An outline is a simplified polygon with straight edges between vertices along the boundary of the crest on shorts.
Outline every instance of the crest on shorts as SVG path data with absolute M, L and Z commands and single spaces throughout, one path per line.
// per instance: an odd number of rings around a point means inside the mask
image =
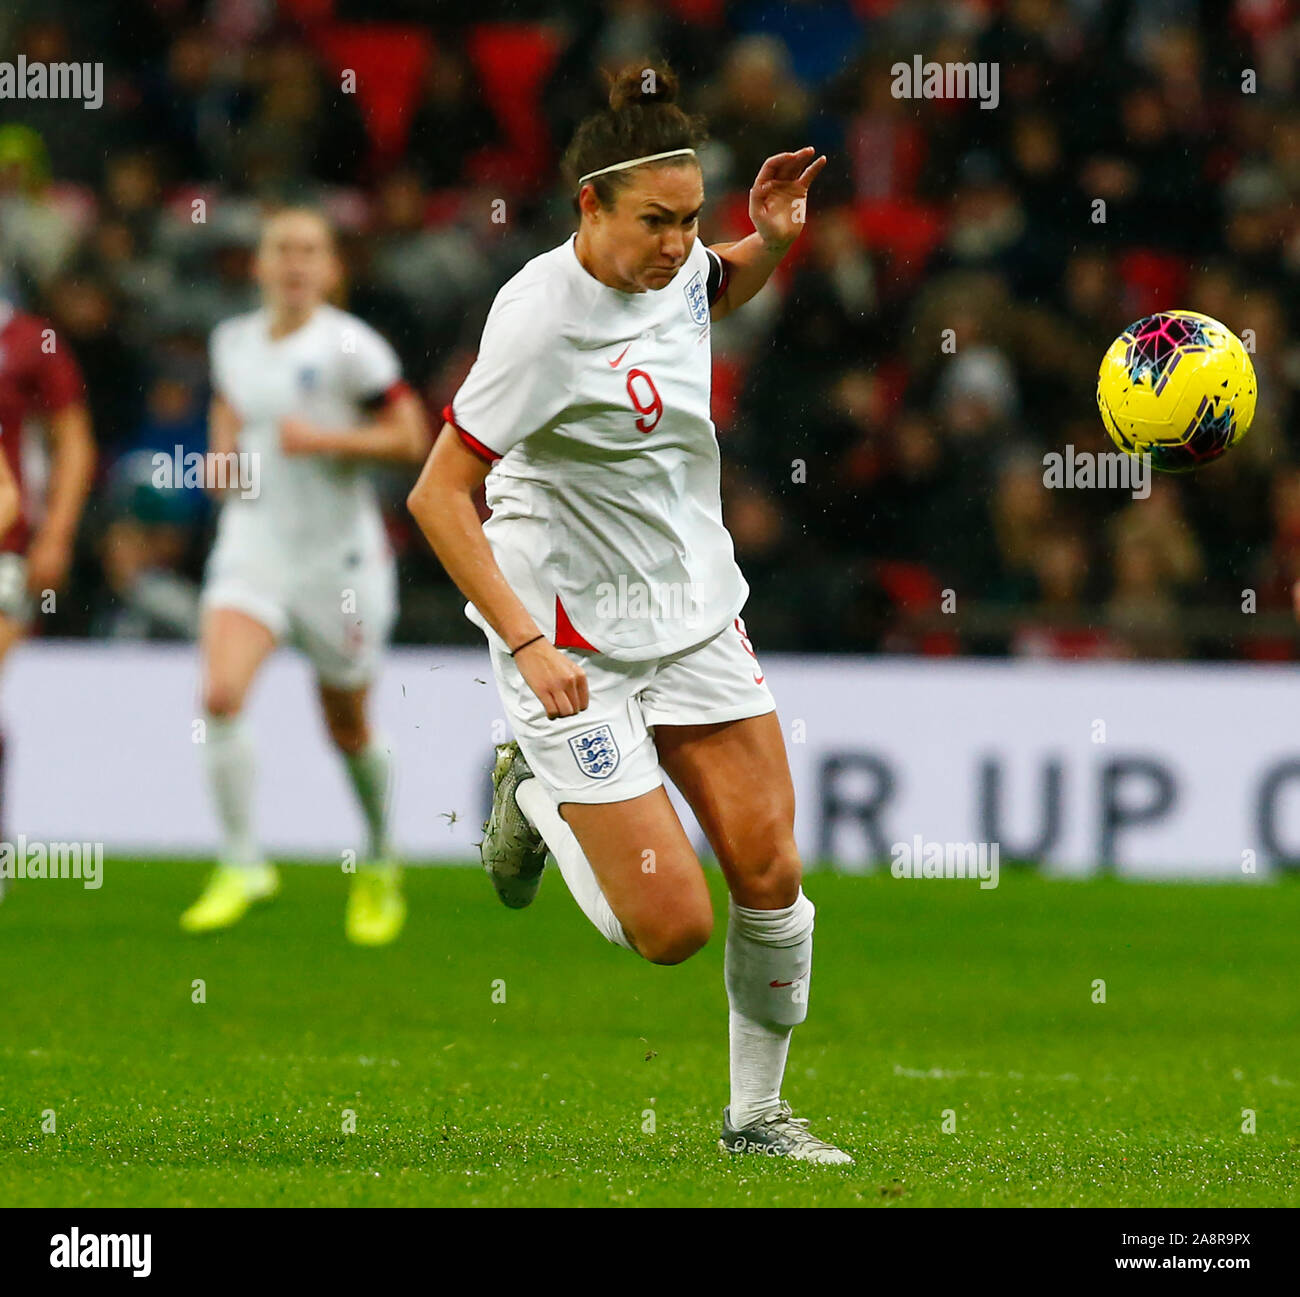
M 700 273 L 696 272 L 684 287 L 687 304 L 694 322 L 699 325 L 705 324 L 708 320 L 709 310 L 705 285 Z
M 592 779 L 603 779 L 611 776 L 619 764 L 620 754 L 611 727 L 606 723 L 568 739 L 568 743 L 582 772 Z

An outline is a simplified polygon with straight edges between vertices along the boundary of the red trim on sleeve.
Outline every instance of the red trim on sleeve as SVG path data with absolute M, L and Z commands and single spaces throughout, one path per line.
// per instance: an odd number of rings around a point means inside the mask
M 382 392 L 383 403 L 388 404 L 405 395 L 412 393 L 412 389 L 406 380 L 399 378 Z
M 553 644 L 558 648 L 572 648 L 599 651 L 574 628 L 557 593 L 556 600 L 556 628 Z
M 490 464 L 499 461 L 502 456 L 475 438 L 457 423 L 454 416 L 452 404 L 448 403 L 443 410 L 443 419 L 455 428 L 462 441 L 471 451 Z

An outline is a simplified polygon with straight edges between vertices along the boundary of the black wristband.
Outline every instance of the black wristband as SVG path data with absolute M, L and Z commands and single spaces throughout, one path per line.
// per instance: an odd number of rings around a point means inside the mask
M 540 633 L 509 652 L 512 658 L 525 647 L 537 641 L 545 638 L 544 633 Z

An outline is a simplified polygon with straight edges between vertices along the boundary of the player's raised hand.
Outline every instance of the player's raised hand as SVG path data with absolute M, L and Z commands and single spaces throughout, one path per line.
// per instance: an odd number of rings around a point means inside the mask
M 280 421 L 280 450 L 287 455 L 298 455 L 320 453 L 323 449 L 322 440 L 319 430 L 313 425 L 305 420 L 291 416 Z
M 548 640 L 540 639 L 519 650 L 514 659 L 525 681 L 545 708 L 549 719 L 574 715 L 587 709 L 589 702 L 588 682 L 582 667 L 560 652 Z
M 811 183 L 827 163 L 826 155 L 814 157 L 815 150 L 809 146 L 795 152 L 778 154 L 768 158 L 760 170 L 749 195 L 749 215 L 755 229 L 769 247 L 787 247 L 797 239 L 806 221 L 807 196 Z

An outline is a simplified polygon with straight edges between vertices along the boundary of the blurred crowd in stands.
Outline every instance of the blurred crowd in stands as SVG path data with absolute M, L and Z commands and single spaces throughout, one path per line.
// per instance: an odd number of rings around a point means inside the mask
M 105 103 L 0 102 L 0 295 L 50 319 L 82 365 L 102 460 L 70 590 L 46 633 L 139 636 L 184 634 L 184 617 L 137 591 L 198 581 L 213 520 L 200 493 L 158 491 L 149 482 L 152 452 L 205 446 L 207 334 L 220 319 L 256 305 L 249 267 L 262 213 L 285 200 L 321 203 L 337 222 L 348 269 L 345 304 L 391 339 L 435 420 L 470 365 L 493 293 L 527 259 L 567 238 L 575 217 L 554 165 L 578 119 L 604 102 L 606 69 L 658 54 L 683 77 L 686 108 L 707 115 L 705 241 L 724 242 L 748 234 L 747 189 L 766 155 L 811 143 L 831 159 L 811 198 L 809 230 L 763 294 L 714 329 L 714 413 L 724 458 L 724 513 L 753 591 L 746 619 L 760 649 L 1093 656 L 1294 656 L 1283 620 L 1300 567 L 1300 11 L 1292 0 L 909 0 L 517 0 L 11 0 L 0 13 L 0 60 L 103 62 Z M 1261 392 L 1255 426 L 1237 450 L 1196 475 L 1158 480 L 1147 500 L 1116 490 L 1050 490 L 1043 484 L 1045 452 L 1108 449 L 1093 400 L 1097 363 L 1123 326 L 1161 306 L 1199 309 L 1250 339 Z M 459 598 L 404 514 L 405 480 L 384 483 L 404 591 L 399 640 L 475 642 Z M 924 60 L 997 64 L 1000 102 L 895 98 L 891 64 Z

